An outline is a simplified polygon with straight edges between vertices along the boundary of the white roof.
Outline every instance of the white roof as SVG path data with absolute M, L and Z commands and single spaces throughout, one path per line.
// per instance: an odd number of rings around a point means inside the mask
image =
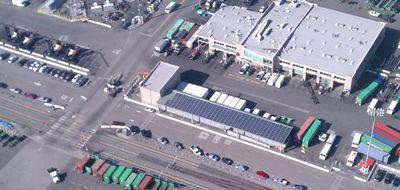
M 272 2 L 270 6 L 272 7 L 260 21 L 260 22 L 246 41 L 244 45 L 246 48 L 258 54 L 268 58 L 272 59 L 276 53 L 284 44 L 288 39 L 293 32 L 304 17 L 312 7 L 312 5 L 308 3 L 300 2 L 296 4 L 286 3 L 279 6 Z
M 235 6 L 227 6 L 217 11 L 208 21 L 203 27 L 197 35 L 206 38 L 212 37 L 215 40 L 226 43 L 235 45 L 236 44 L 242 44 L 249 34 L 254 26 L 255 26 L 263 14 L 256 12 L 248 10 Z
M 341 76 L 353 76 L 369 51 L 379 35 L 384 28 L 385 24 L 364 18 L 321 7 L 315 6 L 305 18 L 294 33 L 288 44 L 282 52 L 280 56 L 282 60 L 295 63 L 322 70 L 326 72 Z
M 178 74 L 179 67 L 171 64 L 160 61 L 154 68 L 150 73 L 149 75 L 142 84 L 141 86 L 144 88 L 154 91 L 159 92 L 167 83 L 174 75 Z

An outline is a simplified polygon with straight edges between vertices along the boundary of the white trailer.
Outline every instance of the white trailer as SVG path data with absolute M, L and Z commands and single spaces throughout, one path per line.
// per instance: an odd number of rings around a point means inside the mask
M 191 94 L 192 88 L 192 84 L 190 83 L 189 82 L 183 90 L 184 93 Z
M 234 98 L 234 97 L 229 95 L 225 100 L 223 103 L 223 105 L 228 106 L 229 106 L 229 105 Z
M 235 108 L 239 110 L 243 110 L 245 108 L 246 104 L 246 100 L 242 99 L 241 98 L 237 104 L 236 104 Z
M 399 100 L 392 100 L 392 101 L 387 109 L 387 114 L 388 114 L 392 115 L 395 111 L 398 104 Z
M 285 75 L 279 75 L 279 76 L 275 83 L 275 87 L 280 88 L 281 88 L 284 83 L 286 78 Z
M 277 73 L 273 73 L 271 77 L 269 79 L 267 83 L 269 86 L 274 86 L 275 83 L 279 76 L 279 74 Z
M 227 94 L 220 94 L 222 95 L 218 98 L 217 103 L 219 104 L 223 104 L 223 103 L 228 96 Z
M 235 107 L 239 101 L 240 99 L 236 97 L 234 97 L 234 98 L 228 106 L 234 108 L 235 108 Z
M 220 92 L 216 91 L 217 92 L 213 92 L 215 93 L 211 96 L 210 101 L 215 102 L 217 101 L 221 94 Z
M 370 103 L 368 107 L 368 110 L 372 110 L 375 109 L 379 101 L 377 98 L 373 98 Z
M 319 157 L 321 160 L 325 160 L 329 154 L 330 150 L 331 150 L 332 144 L 326 143 L 323 148 L 319 156 Z

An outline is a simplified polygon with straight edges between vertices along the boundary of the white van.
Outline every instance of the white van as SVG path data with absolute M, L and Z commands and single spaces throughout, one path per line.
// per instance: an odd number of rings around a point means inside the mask
M 356 148 L 358 148 L 358 146 L 360 142 L 362 134 L 358 133 L 355 133 L 354 137 L 353 138 L 351 147 Z
M 154 50 L 157 52 L 162 53 L 165 51 L 169 44 L 169 40 L 167 39 L 163 39 L 161 40 L 154 46 Z
M 350 155 L 349 155 L 347 160 L 346 165 L 350 167 L 353 167 L 355 160 L 357 156 L 357 152 L 355 151 L 351 151 Z
M 326 143 L 323 148 L 319 156 L 319 159 L 324 160 L 326 159 L 331 149 L 332 145 L 333 144 Z
M 326 143 L 330 144 L 334 144 L 335 138 L 336 140 L 336 135 L 334 134 L 330 134 L 326 142 Z
M 173 1 L 172 1 L 166 6 L 165 11 L 165 13 L 169 14 L 170 13 L 174 11 L 177 5 L 177 3 Z

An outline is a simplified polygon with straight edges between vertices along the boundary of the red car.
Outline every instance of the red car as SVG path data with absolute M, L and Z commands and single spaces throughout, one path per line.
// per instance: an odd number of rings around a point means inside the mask
M 124 126 L 126 124 L 124 122 L 118 121 L 112 121 L 112 125 Z
M 256 172 L 257 176 L 261 179 L 259 180 L 264 180 L 270 177 L 269 176 L 269 175 L 263 171 L 258 171 Z
M 37 97 L 37 95 L 32 93 L 26 92 L 25 91 L 24 96 L 31 99 L 36 99 Z

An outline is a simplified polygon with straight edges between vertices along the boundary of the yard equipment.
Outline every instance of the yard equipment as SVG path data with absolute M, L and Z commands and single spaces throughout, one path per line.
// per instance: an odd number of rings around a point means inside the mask
M 109 95 L 113 97 L 115 97 L 117 93 L 121 92 L 122 90 L 121 79 L 123 75 L 121 73 L 113 76 L 106 85 L 105 89 L 104 87 L 104 92 L 105 92 Z

